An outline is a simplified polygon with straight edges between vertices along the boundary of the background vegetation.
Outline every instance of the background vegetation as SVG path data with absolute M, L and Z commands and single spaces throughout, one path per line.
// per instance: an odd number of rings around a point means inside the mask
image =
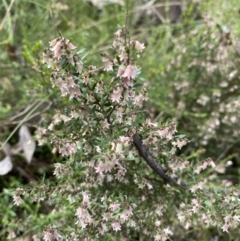
M 69 104 L 67 98 L 61 98 L 58 91 L 52 88 L 50 81 L 50 72 L 41 62 L 43 50 L 51 40 L 61 35 L 71 40 L 77 47 L 86 49 L 88 53 L 87 63 L 99 65 L 100 54 L 111 49 L 112 37 L 118 26 L 126 23 L 126 8 L 128 12 L 128 25 L 131 37 L 145 43 L 146 47 L 142 57 L 142 74 L 148 83 L 148 101 L 143 108 L 144 113 L 153 120 L 164 121 L 171 119 L 176 122 L 179 133 L 185 133 L 190 141 L 179 153 L 196 163 L 210 157 L 224 169 L 218 171 L 218 184 L 224 186 L 238 185 L 240 160 L 239 155 L 239 132 L 240 102 L 239 75 L 240 47 L 239 4 L 238 0 L 204 1 L 172 1 L 164 5 L 164 1 L 124 1 L 120 5 L 107 0 L 107 5 L 101 5 L 99 1 L 47 0 L 37 1 L 3 0 L 0 4 L 0 11 L 2 18 L 0 24 L 0 137 L 2 144 L 11 135 L 9 143 L 14 146 L 18 143 L 18 133 L 13 131 L 19 123 L 27 123 L 33 135 L 38 125 L 48 126 L 56 109 L 63 109 Z M 19 187 L 30 188 L 30 182 L 36 182 L 55 185 L 56 179 L 53 175 L 54 163 L 63 161 L 59 154 L 52 154 L 52 147 L 50 143 L 36 148 L 32 163 L 27 165 L 22 155 L 18 154 L 13 157 L 14 169 L 6 175 L 0 177 L 0 240 L 11 239 L 11 232 L 18 229 L 19 221 L 31 220 L 32 224 L 27 230 L 20 230 L 15 238 L 19 240 L 32 240 L 33 234 L 42 231 L 50 219 L 51 203 L 44 206 L 34 203 L 19 207 L 13 205 L 14 190 Z M 218 229 L 201 225 L 192 232 L 178 230 L 179 237 L 172 240 L 215 240 L 238 240 L 237 232 L 228 233 Z M 130 234 L 130 240 L 139 240 L 139 234 Z

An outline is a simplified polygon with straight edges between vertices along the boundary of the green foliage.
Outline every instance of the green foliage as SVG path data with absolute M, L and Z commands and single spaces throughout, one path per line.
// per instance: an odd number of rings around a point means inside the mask
M 216 2 L 202 3 L 203 17 L 197 21 L 191 21 L 188 23 L 180 23 L 172 28 L 173 32 L 169 35 L 169 30 L 160 26 L 152 28 L 153 36 L 149 41 L 152 48 L 147 50 L 145 57 L 151 56 L 144 66 L 143 72 L 150 83 L 149 92 L 150 99 L 149 104 L 160 114 L 163 119 L 174 118 L 178 123 L 178 128 L 186 133 L 190 133 L 193 145 L 199 149 L 203 146 L 207 147 L 205 156 L 211 156 L 217 158 L 226 147 L 232 147 L 224 154 L 226 155 L 234 153 L 239 140 L 237 129 L 239 129 L 238 121 L 239 117 L 238 104 L 239 100 L 238 75 L 239 56 L 238 47 L 238 41 L 234 33 L 239 30 L 238 25 L 230 25 L 231 19 L 228 15 L 228 11 L 222 11 L 221 7 L 216 7 Z M 234 0 L 228 7 L 233 14 L 238 14 Z M 220 5 L 224 7 L 226 3 L 223 1 Z M 220 8 L 222 15 L 218 15 Z M 209 8 L 211 13 L 208 13 Z
M 172 240 L 209 240 L 216 237 L 220 240 L 236 240 L 240 234 L 235 226 L 239 225 L 239 199 L 238 194 L 239 174 L 236 167 L 240 165 L 239 150 L 239 70 L 239 24 L 236 20 L 239 16 L 239 2 L 236 0 L 204 1 L 196 5 L 190 1 L 184 6 L 180 21 L 171 25 L 167 15 L 170 6 L 165 7 L 163 17 L 166 21 L 161 24 L 143 10 L 151 11 L 151 1 L 141 9 L 139 1 L 128 1 L 129 30 L 131 37 L 147 44 L 146 49 L 137 63 L 141 70 L 141 75 L 148 80 L 148 94 L 149 100 L 131 124 L 141 129 L 142 138 L 150 150 L 155 153 L 159 163 L 165 167 L 168 173 L 175 172 L 174 167 L 183 164 L 185 169 L 176 173 L 189 184 L 187 193 L 175 186 L 169 188 L 150 170 L 146 168 L 146 163 L 138 158 L 137 153 L 121 160 L 127 171 L 128 184 L 115 180 L 87 189 L 91 195 L 91 216 L 95 209 L 98 215 L 109 209 L 110 205 L 115 202 L 120 203 L 122 207 L 111 214 L 118 221 L 124 206 L 131 205 L 138 228 L 123 226 L 121 232 L 113 232 L 109 222 L 110 232 L 100 237 L 105 241 L 137 239 L 148 240 L 153 235 L 157 241 L 157 231 L 159 227 L 166 232 L 170 229 L 174 234 L 170 236 Z M 91 76 L 92 82 L 86 87 L 81 76 L 75 75 L 75 80 L 82 92 L 81 103 L 76 97 L 71 100 L 67 97 L 62 97 L 60 91 L 52 87 L 50 70 L 42 64 L 42 53 L 49 41 L 61 35 L 69 39 L 76 45 L 83 60 L 85 71 L 89 65 L 102 66 L 100 54 L 111 51 L 112 35 L 117 29 L 117 24 L 125 25 L 126 8 L 116 4 L 110 4 L 101 9 L 92 5 L 87 1 L 64 0 L 60 2 L 43 0 L 38 2 L 15 1 L 6 16 L 0 38 L 0 141 L 4 142 L 24 117 L 14 118 L 36 100 L 42 100 L 47 97 L 52 106 L 46 114 L 40 110 L 40 117 L 27 123 L 35 129 L 40 124 L 47 129 L 49 134 L 41 136 L 46 145 L 37 149 L 35 162 L 27 167 L 20 165 L 25 172 L 20 172 L 17 168 L 6 176 L 1 176 L 0 213 L 0 239 L 5 239 L 41 237 L 44 233 L 56 231 L 62 235 L 63 240 L 72 240 L 73 236 L 84 237 L 84 231 L 76 225 L 77 219 L 76 211 L 83 200 L 82 187 L 87 179 L 90 183 L 98 178 L 93 165 L 89 167 L 87 163 L 93 159 L 95 166 L 108 155 L 112 155 L 119 136 L 126 133 L 127 127 L 116 122 L 112 127 L 112 131 L 103 131 L 101 115 L 106 116 L 112 112 L 109 96 L 116 82 L 112 82 L 113 73 L 100 71 Z M 152 138 L 156 138 L 156 129 L 144 123 L 146 114 L 162 128 L 172 123 L 169 119 L 177 123 L 178 135 L 174 136 L 176 142 L 187 137 L 191 141 L 182 150 L 178 149 L 175 156 L 169 156 L 172 145 L 161 141 L 154 145 Z M 60 157 L 56 154 L 52 155 L 49 150 L 49 145 L 62 151 L 66 145 L 75 143 L 78 150 L 73 157 Z M 82 117 L 66 121 L 62 120 L 51 129 L 50 123 L 59 118 L 69 117 L 72 110 L 91 116 L 90 122 Z M 93 93 L 96 100 L 96 105 L 101 106 L 101 111 L 96 107 L 87 111 L 83 108 L 87 102 L 88 93 Z M 99 79 L 104 80 L 106 95 L 94 92 Z M 5 15 L 11 1 L 4 0 L 0 5 L 1 16 Z M 20 207 L 14 206 L 12 197 L 22 196 Z M 64 71 L 74 72 L 74 68 L 65 60 Z M 205 167 L 213 164 L 208 157 L 212 157 L 217 167 Z M 37 184 L 28 185 L 33 176 Z M 103 153 L 98 154 L 94 147 L 100 147 Z M 201 208 L 194 213 L 192 209 L 197 208 L 200 202 Z M 128 115 L 135 110 L 126 108 Z M 84 59 L 83 48 L 88 51 Z M 11 140 L 12 144 L 17 139 L 16 135 Z M 156 224 L 156 214 L 161 222 Z M 58 178 L 51 173 L 58 171 Z M 139 86 L 145 81 L 139 78 Z M 14 161 L 15 167 L 19 167 L 18 161 Z M 130 145 L 129 150 L 133 151 L 134 147 Z M 225 232 L 229 225 L 229 233 Z

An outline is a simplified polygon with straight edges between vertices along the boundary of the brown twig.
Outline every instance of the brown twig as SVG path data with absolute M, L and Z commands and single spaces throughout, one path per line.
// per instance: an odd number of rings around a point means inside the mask
M 133 131 L 129 136 L 132 137 L 134 146 L 135 146 L 139 153 L 139 154 L 147 163 L 166 183 L 173 183 L 179 186 L 186 187 L 186 185 L 185 183 L 181 181 L 180 183 L 175 180 L 165 173 L 162 167 L 156 162 L 151 154 L 143 144 L 143 143 L 138 133 L 134 130 Z

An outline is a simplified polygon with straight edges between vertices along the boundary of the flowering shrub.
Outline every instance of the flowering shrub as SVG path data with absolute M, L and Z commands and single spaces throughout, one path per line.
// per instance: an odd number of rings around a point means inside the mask
M 231 31 L 224 26 L 218 26 L 216 22 L 207 15 L 203 20 L 203 24 L 197 29 L 183 30 L 181 36 L 172 37 L 174 46 L 172 59 L 166 63 L 166 67 L 161 73 L 161 81 L 166 81 L 169 85 L 164 89 L 168 99 L 167 106 L 161 105 L 161 103 L 167 103 L 162 98 L 154 103 L 160 102 L 161 109 L 160 110 L 165 112 L 167 116 L 173 117 L 179 124 L 181 131 L 189 133 L 194 133 L 191 137 L 196 148 L 208 147 L 205 153 L 217 159 L 222 152 L 224 152 L 223 159 L 235 152 L 235 146 L 238 142 L 239 132 L 239 98 L 239 78 L 238 67 L 239 63 L 238 40 L 233 37 Z M 160 84 L 154 79 L 155 83 L 152 83 L 151 100 L 155 97 L 160 89 L 156 84 Z M 234 150 L 231 153 L 230 149 Z
M 53 151 L 65 157 L 64 162 L 56 163 L 54 173 L 56 180 L 45 181 L 26 190 L 20 188 L 16 190 L 14 197 L 14 204 L 28 206 L 29 199 L 41 205 L 47 214 L 36 216 L 43 230 L 33 230 L 34 240 L 39 240 L 43 237 L 45 241 L 54 240 L 128 240 L 137 239 L 146 240 L 151 237 L 155 240 L 180 240 L 191 236 L 188 230 L 194 231 L 208 227 L 217 227 L 219 233 L 231 231 L 234 236 L 240 221 L 239 200 L 238 193 L 232 186 L 226 189 L 216 175 L 221 166 L 214 162 L 209 158 L 199 163 L 195 162 L 191 156 L 187 157 L 178 154 L 182 147 L 189 143 L 186 137 L 177 133 L 176 124 L 171 121 L 157 123 L 145 117 L 140 108 L 147 99 L 146 82 L 140 75 L 141 52 L 146 48 L 143 44 L 130 38 L 125 27 L 116 32 L 112 47 L 112 53 L 102 53 L 102 65 L 98 67 L 86 64 L 82 49 L 77 51 L 75 46 L 66 38 L 60 37 L 50 42 L 50 47 L 44 50 L 43 60 L 53 71 L 51 75 L 52 86 L 58 88 L 63 98 L 69 99 L 65 107 L 56 111 L 52 121 L 48 127 L 39 127 L 36 136 L 40 144 L 50 141 L 54 148 Z M 9 229 L 9 235 L 17 235 L 31 224 L 36 217 L 32 214 L 29 218 L 25 219 L 19 231 Z

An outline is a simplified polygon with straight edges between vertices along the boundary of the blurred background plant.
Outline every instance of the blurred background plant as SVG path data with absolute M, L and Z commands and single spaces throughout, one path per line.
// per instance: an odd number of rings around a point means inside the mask
M 205 1 L 149 1 L 145 0 L 133 1 L 80 1 L 67 0 L 57 1 L 53 0 L 31 1 L 3 0 L 0 4 L 0 69 L 0 139 L 2 143 L 11 135 L 9 143 L 14 146 L 18 143 L 18 134 L 14 131 L 17 125 L 26 124 L 32 133 L 38 125 L 49 125 L 55 109 L 63 109 L 68 103 L 68 99 L 59 97 L 59 92 L 52 88 L 50 81 L 50 72 L 41 62 L 43 48 L 51 40 L 59 36 L 59 32 L 66 38 L 74 40 L 74 44 L 89 51 L 87 61 L 97 65 L 99 60 L 97 56 L 111 48 L 112 35 L 117 29 L 118 24 L 124 26 L 126 9 L 128 7 L 129 21 L 129 30 L 133 39 L 138 39 L 147 45 L 142 57 L 142 74 L 148 81 L 148 94 L 149 100 L 143 108 L 152 120 L 164 121 L 170 118 L 178 124 L 177 128 L 180 133 L 186 133 L 191 142 L 178 154 L 187 156 L 194 162 L 199 162 L 205 158 L 210 157 L 217 163 L 223 164 L 218 176 L 224 185 L 239 184 L 239 109 L 240 105 L 239 94 L 239 56 L 240 52 L 239 30 L 239 0 Z M 53 185 L 56 181 L 53 175 L 53 163 L 61 161 L 63 157 L 51 153 L 51 144 L 36 148 L 32 162 L 27 165 L 22 155 L 18 154 L 13 157 L 14 169 L 6 175 L 0 177 L 1 182 L 0 217 L 0 236 L 3 241 L 7 236 L 13 240 L 15 236 L 8 233 L 8 229 L 17 229 L 17 221 L 31 215 L 31 220 L 35 220 L 32 229 L 40 231 L 47 222 L 44 215 L 51 219 L 49 204 L 40 205 L 28 204 L 23 208 L 13 206 L 12 196 L 14 188 L 27 187 L 30 182 L 40 182 Z M 181 233 L 182 241 L 186 237 L 190 240 L 209 240 L 215 237 L 219 240 L 233 239 L 238 237 L 236 233 L 227 234 L 215 229 L 205 229 L 203 226 L 193 233 Z M 30 240 L 31 235 L 24 232 L 22 240 Z

